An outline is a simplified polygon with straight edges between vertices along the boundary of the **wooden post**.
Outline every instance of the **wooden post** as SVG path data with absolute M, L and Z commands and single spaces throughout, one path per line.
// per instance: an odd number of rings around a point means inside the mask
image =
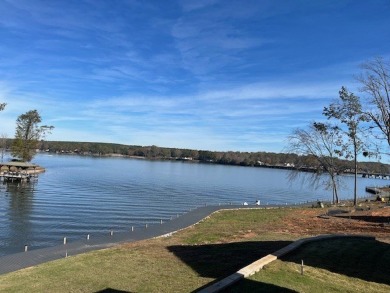
M 69 257 L 68 256 L 68 251 L 66 249 L 65 258 Z
M 132 226 L 131 229 L 132 233 L 134 230 L 134 226 Z
M 90 234 L 87 235 L 87 240 L 91 239 L 90 238 Z
M 113 231 L 111 229 L 110 234 L 110 236 L 113 236 Z
M 64 245 L 66 245 L 67 241 L 67 239 L 68 238 L 64 237 L 63 242 Z
M 301 262 L 301 275 L 304 275 L 304 263 L 302 259 Z
M 26 244 L 24 247 L 24 251 L 27 252 L 28 250 L 28 246 Z

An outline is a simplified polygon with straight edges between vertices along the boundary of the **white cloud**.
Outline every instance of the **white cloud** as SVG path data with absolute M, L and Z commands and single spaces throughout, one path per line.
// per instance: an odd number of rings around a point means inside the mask
M 337 85 L 327 82 L 321 83 L 307 84 L 303 83 L 297 84 L 296 83 L 292 84 L 287 82 L 284 83 L 279 81 L 279 82 L 260 83 L 245 85 L 238 87 L 225 90 L 219 90 L 207 92 L 200 96 L 201 99 L 212 100 L 232 100 L 230 101 L 239 100 L 262 99 L 289 98 L 321 99 L 328 97 L 334 96 Z
M 200 0 L 196 1 L 188 0 L 180 0 L 179 2 L 185 12 L 187 12 L 204 8 L 210 6 L 211 6 L 218 2 L 218 0 Z

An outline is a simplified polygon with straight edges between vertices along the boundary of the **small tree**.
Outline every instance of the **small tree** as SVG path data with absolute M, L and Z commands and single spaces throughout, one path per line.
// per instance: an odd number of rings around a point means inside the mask
M 4 157 L 6 149 L 7 137 L 7 135 L 3 133 L 4 134 L 1 134 L 0 140 L 1 158 L 1 162 L 3 162 Z M 4 110 L 6 103 L 0 103 L 0 111 Z
M 15 138 L 13 142 L 11 150 L 13 156 L 24 161 L 31 161 L 34 155 L 40 139 L 44 137 L 46 133 L 50 132 L 54 127 L 52 126 L 40 126 L 39 123 L 41 123 L 41 118 L 37 110 L 32 110 L 21 115 L 17 118 L 16 125 L 17 123 L 16 129 Z
M 378 57 L 368 62 L 367 62 L 362 65 L 363 72 L 355 78 L 362 84 L 360 91 L 365 94 L 363 97 L 367 102 L 367 106 L 372 106 L 365 110 L 365 111 L 368 116 L 382 135 L 381 138 L 384 138 L 390 147 L 390 59 L 386 61 L 382 57 Z
M 359 97 L 350 92 L 343 86 L 339 92 L 339 99 L 332 103 L 331 103 L 329 107 L 324 107 L 323 114 L 329 119 L 336 119 L 344 126 L 344 130 L 341 132 L 345 135 L 346 139 L 341 145 L 341 149 L 338 154 L 348 159 L 353 159 L 354 165 L 354 205 L 358 204 L 357 203 L 357 157 L 363 148 L 363 142 L 360 135 L 361 133 L 360 123 L 369 121 L 367 115 L 363 113 Z
M 1 162 L 3 162 L 6 150 L 7 150 L 7 134 L 3 133 L 2 133 L 0 137 L 0 152 Z
M 339 183 L 337 175 L 339 171 L 338 166 L 338 160 L 337 149 L 339 142 L 339 131 L 338 127 L 327 124 L 315 122 L 306 129 L 296 129 L 289 137 L 289 151 L 300 155 L 307 156 L 314 159 L 318 168 L 316 173 L 313 174 L 318 180 L 323 172 L 329 176 L 329 184 L 326 186 L 332 189 L 333 197 L 333 203 L 338 203 L 339 199 L 337 190 Z M 301 166 L 295 166 L 298 168 Z

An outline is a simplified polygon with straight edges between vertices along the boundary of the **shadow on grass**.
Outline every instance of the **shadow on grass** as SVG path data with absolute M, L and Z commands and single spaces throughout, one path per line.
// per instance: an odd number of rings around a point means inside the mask
M 294 262 L 300 265 L 303 259 L 305 265 L 325 269 L 332 272 L 350 277 L 358 278 L 366 281 L 386 284 L 390 286 L 390 280 L 388 276 L 390 275 L 390 245 L 373 239 L 351 238 L 345 238 L 343 239 L 326 240 L 306 244 L 289 254 L 280 259 L 284 261 Z
M 169 251 L 173 253 L 200 275 L 201 277 L 213 278 L 217 280 L 197 289 L 199 290 L 208 286 L 219 280 L 224 278 L 234 273 L 253 262 L 273 252 L 286 246 L 292 242 L 290 241 L 264 241 L 262 242 L 239 242 L 222 244 L 192 245 L 184 246 L 186 245 L 172 246 L 168 247 Z
M 240 242 L 221 244 L 195 245 L 184 246 L 186 245 L 172 246 L 168 247 L 169 251 L 173 253 L 194 270 L 202 277 L 215 278 L 223 278 L 233 273 L 266 255 L 286 246 L 292 242 L 288 241 L 265 241 L 263 242 Z
M 282 287 L 271 284 L 255 281 L 247 279 L 242 279 L 236 284 L 221 291 L 219 292 L 224 293 L 229 293 L 256 292 L 278 293 L 284 292 L 298 292 L 296 291 Z
M 376 223 L 390 223 L 390 217 L 386 216 L 352 216 L 340 215 L 336 215 L 336 217 L 343 218 L 347 218 L 349 219 L 362 221 Z

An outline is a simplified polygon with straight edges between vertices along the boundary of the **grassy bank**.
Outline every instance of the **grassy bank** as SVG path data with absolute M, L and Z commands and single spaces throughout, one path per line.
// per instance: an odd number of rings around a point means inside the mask
M 285 209 L 223 211 L 216 213 L 209 218 L 194 226 L 167 237 L 131 243 L 113 248 L 70 257 L 16 272 L 0 276 L 0 292 L 103 292 L 108 289 L 129 292 L 190 292 L 207 285 L 236 271 L 242 267 L 254 261 L 287 245 L 298 238 L 317 234 L 317 230 L 303 229 L 297 232 L 292 231 L 300 225 L 301 217 L 308 217 L 309 221 L 313 221 L 313 210 Z M 345 283 L 355 282 L 355 277 L 346 275 L 342 272 L 333 272 L 335 278 L 345 278 Z M 277 261 L 277 265 L 282 266 L 285 262 Z M 290 278 L 289 274 L 296 273 L 287 271 L 286 277 Z M 253 283 L 266 282 L 253 279 Z M 369 281 L 358 279 L 365 285 Z M 271 269 L 263 271 L 272 275 Z M 288 287 L 282 284 L 273 286 Z M 286 261 L 294 265 L 294 261 Z M 329 285 L 334 282 L 330 278 Z

